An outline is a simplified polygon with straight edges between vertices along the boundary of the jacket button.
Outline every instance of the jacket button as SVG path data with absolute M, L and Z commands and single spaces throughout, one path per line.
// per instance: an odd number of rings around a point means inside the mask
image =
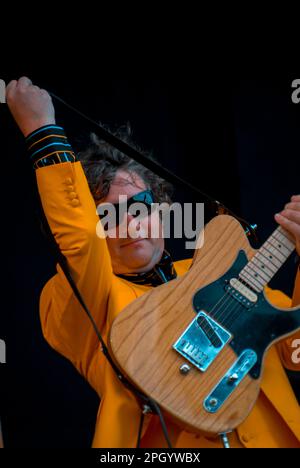
M 77 196 L 76 192 L 73 191 L 69 193 L 69 196 L 71 200 L 78 198 L 77 197 Z
M 73 182 L 72 178 L 69 177 L 65 179 L 65 183 L 69 185 L 72 184 L 73 184 Z
M 241 436 L 241 439 L 244 443 L 248 443 L 250 439 L 249 436 L 248 436 L 245 434 Z
M 74 191 L 74 186 L 72 185 L 67 185 L 66 189 L 68 189 L 66 190 L 70 192 Z
M 71 205 L 74 207 L 78 206 L 80 202 L 79 201 L 79 200 L 75 198 L 71 200 Z

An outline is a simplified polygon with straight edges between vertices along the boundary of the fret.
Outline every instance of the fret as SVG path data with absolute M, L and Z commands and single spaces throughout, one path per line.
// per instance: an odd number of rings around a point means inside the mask
M 286 258 L 290 255 L 291 251 L 291 250 L 286 247 L 281 240 L 276 237 L 275 237 L 271 240 L 273 240 L 273 244 L 276 249 Z
M 247 266 L 249 270 L 249 267 L 253 272 L 254 270 L 254 277 L 261 282 L 262 283 L 262 287 L 265 283 L 265 282 L 270 280 L 270 278 L 268 276 L 264 275 L 264 274 L 258 267 L 257 269 L 253 268 L 253 262 L 249 262 Z M 262 280 L 263 281 L 259 280 L 259 276 Z
M 262 291 L 264 287 L 273 277 L 290 255 L 295 247 L 292 237 L 279 226 L 266 241 L 239 274 L 239 277 L 245 281 L 253 289 L 258 292 Z
M 283 262 L 284 262 L 291 253 L 294 250 L 295 246 L 291 239 L 291 238 L 286 237 L 284 233 L 278 229 L 274 231 L 274 232 L 266 242 L 264 245 L 267 249 L 270 243 L 275 250 L 277 258 Z
M 239 276 L 242 279 L 253 289 L 258 292 L 262 291 L 263 290 L 263 286 L 254 279 L 252 275 L 248 274 L 246 270 L 245 272 L 245 267 L 241 272 Z
M 251 264 L 258 265 L 258 268 L 255 269 L 256 273 L 260 275 L 263 279 L 265 283 L 266 282 L 270 281 L 271 278 L 274 273 L 273 273 L 270 275 L 268 275 L 266 271 L 263 271 L 260 267 L 261 262 L 258 262 L 258 260 L 254 258 L 253 257 Z
M 253 276 L 257 282 L 261 285 L 263 285 L 265 284 L 265 280 L 260 273 L 255 268 L 252 262 L 251 263 L 249 262 L 245 269 L 250 275 L 254 275 Z
M 284 253 L 277 248 L 278 243 L 275 239 L 271 238 L 266 241 L 271 244 L 275 250 L 276 251 L 276 255 L 278 259 L 281 263 L 282 265 L 286 258 L 283 254 Z M 264 246 L 266 244 L 265 242 Z
M 269 238 L 264 245 L 263 244 L 262 249 L 264 249 L 271 253 L 272 258 L 272 262 L 274 263 L 276 267 L 280 268 L 281 265 L 284 260 L 284 258 L 278 250 L 271 244 Z M 281 256 L 281 260 L 280 258 Z
M 282 248 L 286 251 L 290 253 L 293 251 L 294 247 L 294 246 L 281 232 L 277 231 L 276 230 L 273 234 L 273 236 L 278 242 L 278 246 L 280 249 L 281 252 Z M 280 248 L 279 246 L 280 244 Z
M 252 260 L 257 266 L 259 268 L 264 272 L 271 278 L 276 272 L 277 270 L 273 268 L 273 269 L 270 268 L 268 262 L 267 264 L 267 259 L 258 252 L 253 258 Z
M 273 269 L 274 267 L 274 271 L 277 271 L 280 267 L 282 263 L 276 258 L 273 252 L 271 253 L 270 254 L 270 249 L 268 249 L 263 245 L 260 250 L 261 255 L 268 260 L 268 261 L 272 266 Z
M 284 236 L 285 240 L 288 244 L 288 245 L 292 252 L 293 251 L 295 247 L 295 241 L 293 235 L 289 233 L 290 232 L 284 230 L 280 225 L 277 229 L 277 231 L 281 233 Z

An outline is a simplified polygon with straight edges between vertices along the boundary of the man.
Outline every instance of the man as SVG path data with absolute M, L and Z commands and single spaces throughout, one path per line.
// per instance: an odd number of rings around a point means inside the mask
M 100 201 L 118 203 L 120 195 L 126 195 L 130 198 L 150 188 L 156 189 L 140 170 L 132 167 L 130 161 L 122 160 L 117 163 L 118 157 L 112 158 L 111 165 L 117 167 L 113 174 L 100 172 L 98 182 L 89 178 L 90 188 L 81 164 L 77 159 L 61 127 L 56 125 L 54 110 L 51 99 L 47 92 L 38 88 L 27 77 L 12 81 L 7 88 L 7 102 L 13 116 L 26 139 L 31 159 L 36 171 L 39 191 L 49 224 L 62 252 L 65 256 L 78 287 L 101 332 L 105 338 L 115 317 L 127 305 L 154 286 L 159 285 L 165 273 L 168 280 L 186 273 L 191 263 L 188 259 L 173 264 L 164 249 L 163 237 L 153 238 L 100 238 L 96 233 L 96 227 L 99 220 L 94 206 Z M 140 417 L 140 410 L 134 397 L 123 387 L 100 351 L 98 341 L 88 319 L 82 310 L 59 266 L 58 272 L 44 287 L 40 302 L 41 321 L 44 335 L 52 347 L 68 358 L 98 393 L 101 398 L 93 444 L 94 447 L 135 447 Z M 293 370 L 300 369 L 292 360 L 292 337 L 271 348 L 267 354 L 260 395 L 250 415 L 228 438 L 232 447 L 300 447 L 300 410 L 281 363 Z M 300 251 L 300 195 L 293 197 L 275 220 L 294 236 L 298 255 Z M 168 429 L 173 445 L 177 447 L 221 447 L 220 439 L 186 433 L 168 420 Z M 146 419 L 141 442 L 141 447 L 164 447 L 165 443 L 157 416 L 148 415 Z M 266 290 L 270 300 L 279 307 L 289 307 L 292 301 L 279 291 Z M 146 233 L 153 223 L 160 223 L 154 213 L 139 222 Z M 293 300 L 294 305 L 300 304 L 300 276 L 298 272 Z M 127 229 L 133 218 L 128 212 L 118 229 Z M 89 163 L 84 159 L 87 178 L 90 174 Z

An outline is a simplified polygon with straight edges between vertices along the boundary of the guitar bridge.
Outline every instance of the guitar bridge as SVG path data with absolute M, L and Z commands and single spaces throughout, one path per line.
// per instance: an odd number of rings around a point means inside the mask
M 203 311 L 200 311 L 173 346 L 176 351 L 200 370 L 205 371 L 214 360 L 230 339 L 232 335 L 213 319 Z

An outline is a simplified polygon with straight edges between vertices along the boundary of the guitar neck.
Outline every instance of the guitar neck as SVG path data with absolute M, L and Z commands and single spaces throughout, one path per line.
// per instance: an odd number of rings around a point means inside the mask
M 253 289 L 258 292 L 261 292 L 266 284 L 268 283 L 281 267 L 294 250 L 295 248 L 295 242 L 291 235 L 280 226 L 271 234 L 271 235 L 253 257 L 247 264 L 240 273 L 240 278 L 246 282 Z

